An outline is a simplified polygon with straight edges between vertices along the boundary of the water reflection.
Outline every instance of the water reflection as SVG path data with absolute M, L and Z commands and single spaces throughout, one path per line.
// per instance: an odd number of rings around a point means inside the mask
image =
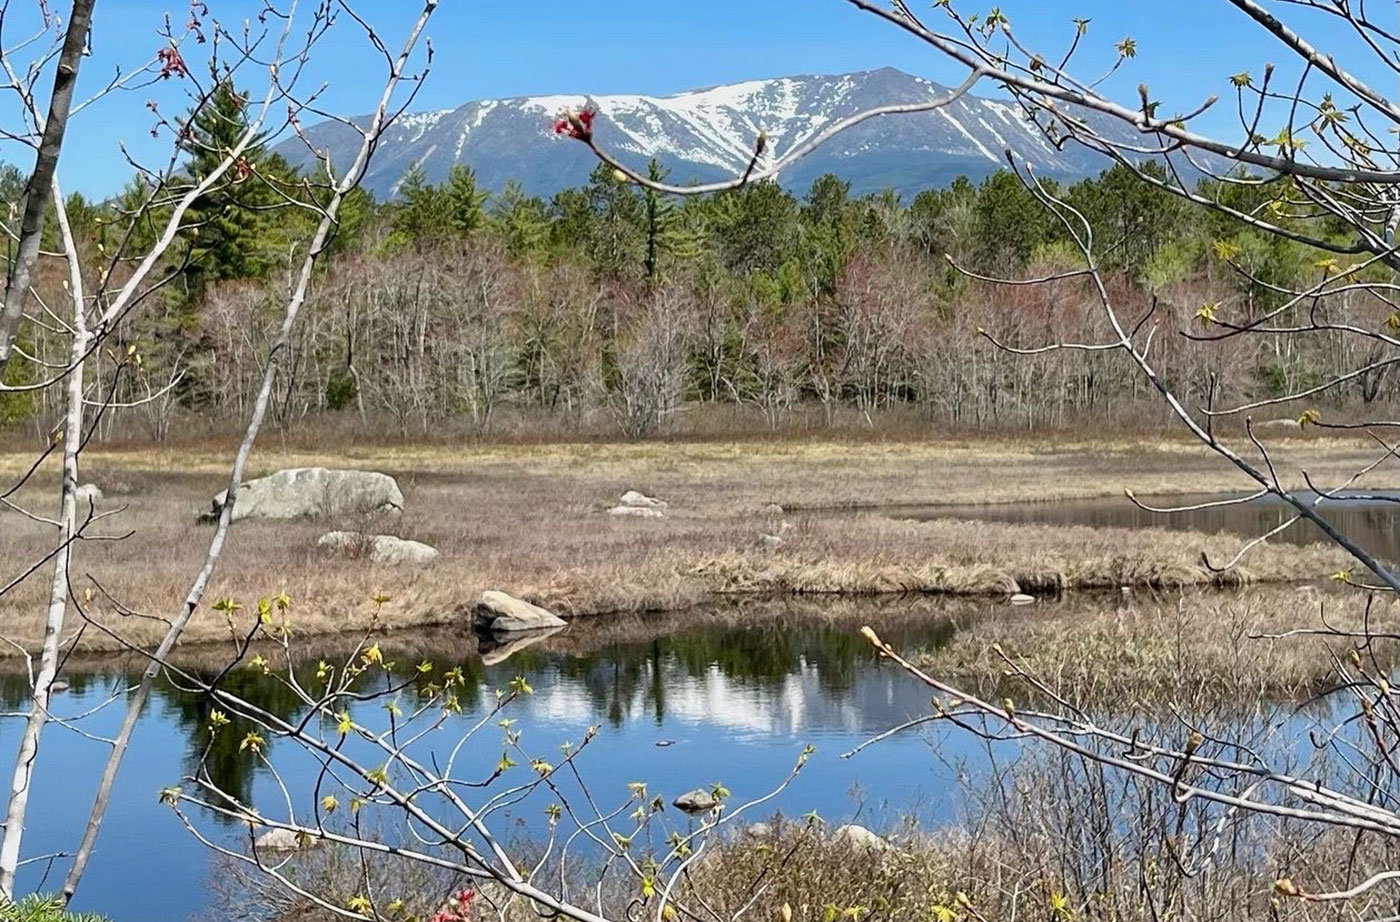
M 411 638 L 385 640 L 385 654 L 407 666 L 418 662 L 426 646 L 440 661 L 419 682 L 440 681 L 447 667 L 461 668 L 465 726 L 495 705 L 495 692 L 517 675 L 527 676 L 535 692 L 511 710 L 518 730 L 538 751 L 555 752 L 558 742 L 579 738 L 589 724 L 602 727 L 581 766 L 591 787 L 615 793 L 637 778 L 669 796 L 723 779 L 739 798 L 757 796 L 786 774 L 804 743 L 815 743 L 820 751 L 803 776 L 772 807 L 795 815 L 813 810 L 835 819 L 853 814 L 852 789 L 878 790 L 885 800 L 866 804 L 864 816 L 873 824 L 915 808 L 929 817 L 950 815 L 949 768 L 930 760 L 925 741 L 913 737 L 881 750 L 878 757 L 841 761 L 838 753 L 889 726 L 927 712 L 928 696 L 920 687 L 879 666 L 857 629 L 867 619 L 906 648 L 936 646 L 952 637 L 953 623 L 940 602 L 919 602 L 892 611 L 860 610 L 845 618 L 775 616 L 772 611 L 737 609 L 676 630 L 669 620 L 600 639 L 572 629 L 488 667 L 476 653 L 477 639 L 469 633 L 448 633 L 416 645 Z M 210 698 L 162 680 L 147 705 L 77 906 L 100 910 L 118 920 L 183 919 L 206 904 L 209 855 L 156 799 L 156 791 L 179 780 L 200 760 L 216 785 L 261 808 L 275 809 L 282 795 L 257 755 L 239 745 L 247 728 L 233 726 L 210 741 Z M 78 834 L 106 748 L 55 727 L 45 741 L 26 845 L 31 854 L 70 850 Z M 134 666 L 70 673 L 70 690 L 54 704 L 59 717 L 81 714 L 140 678 Z M 304 712 L 291 690 L 250 669 L 225 675 L 222 686 L 285 720 Z M 270 741 L 269 757 L 293 791 L 308 787 L 315 765 L 292 745 Z M 500 754 L 497 736 L 488 736 L 462 762 L 467 777 L 487 774 Z M 20 888 L 53 887 L 63 867 L 26 866 Z M 18 675 L 0 676 L 0 695 L 11 709 L 22 706 L 26 682 Z M 86 732 L 111 736 L 120 721 L 119 704 L 88 721 Z M 542 821 L 537 805 L 523 805 L 510 820 L 526 835 Z M 247 830 L 209 822 L 208 833 L 224 843 L 245 841 Z M 315 687 L 315 657 L 294 669 L 300 683 Z M 384 716 L 377 701 L 356 716 L 376 725 Z M 208 671 L 189 670 L 206 681 L 218 674 L 212 658 Z
M 1122 496 L 1026 503 L 896 507 L 888 512 L 895 517 L 922 520 L 953 518 L 1014 523 L 1031 523 L 1101 527 L 1154 528 L 1215 534 L 1224 532 L 1249 537 L 1260 535 L 1281 525 L 1294 515 L 1292 508 L 1276 497 L 1264 497 L 1240 505 L 1220 506 L 1166 515 L 1146 511 Z M 1324 500 L 1319 508 L 1323 518 L 1375 555 L 1386 561 L 1400 562 L 1400 491 L 1379 491 L 1396 503 L 1380 499 Z M 1180 496 L 1139 498 L 1148 506 L 1163 507 L 1196 505 L 1232 498 L 1232 494 L 1201 494 Z M 1323 534 L 1311 522 L 1299 522 L 1280 533 L 1279 539 L 1303 546 L 1324 540 Z M 1300 495 L 1311 500 L 1317 494 L 1304 491 Z

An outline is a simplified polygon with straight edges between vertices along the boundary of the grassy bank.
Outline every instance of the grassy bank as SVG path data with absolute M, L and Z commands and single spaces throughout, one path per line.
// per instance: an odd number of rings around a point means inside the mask
M 1022 609 L 996 608 L 976 618 L 960 619 L 946 646 L 912 653 L 914 659 L 929 672 L 987 696 L 1037 697 L 1038 691 L 1019 674 L 1035 676 L 1063 697 L 1088 708 L 1108 704 L 1116 712 L 1128 712 L 1141 705 L 1155 712 L 1163 702 L 1205 712 L 1221 705 L 1251 706 L 1261 699 L 1298 699 L 1336 687 L 1337 671 L 1331 650 L 1344 649 L 1351 641 L 1307 632 L 1328 628 L 1338 631 L 1361 631 L 1367 623 L 1367 599 L 1354 591 L 1320 592 L 1312 587 L 1272 586 L 1231 593 L 1196 591 L 1160 595 L 1129 594 L 1108 602 L 1102 597 L 1071 597 Z M 1396 614 L 1394 599 L 1377 597 L 1369 611 L 1371 630 L 1388 630 Z M 1400 652 L 1394 640 L 1374 638 L 1367 653 L 1383 666 L 1394 665 Z
M 1109 495 L 1128 487 L 1141 493 L 1208 492 L 1246 487 L 1239 475 L 1187 443 L 875 442 L 731 442 L 349 449 L 339 453 L 262 449 L 254 458 L 253 475 L 291 466 L 319 465 L 380 470 L 396 475 L 407 497 L 404 515 L 377 528 L 437 546 L 443 557 L 425 569 L 392 567 L 329 556 L 315 545 L 320 534 L 337 527 L 366 527 L 356 522 L 238 523 L 208 596 L 249 601 L 285 590 L 292 597 L 294 629 L 302 635 L 354 630 L 368 623 L 375 593 L 390 595 L 381 616 L 389 628 L 455 623 L 485 588 L 503 589 L 575 616 L 681 609 L 734 593 L 865 595 L 908 592 L 983 594 L 1129 586 L 1174 586 L 1315 578 L 1338 568 L 1342 558 L 1330 549 L 1264 546 L 1223 577 L 1202 566 L 1201 553 L 1222 561 L 1239 549 L 1238 538 L 1124 529 L 896 520 L 880 507 L 927 503 L 1016 502 Z M 228 450 L 213 446 L 200 449 L 95 451 L 87 455 L 87 475 L 108 493 L 99 510 L 124 510 L 94 527 L 92 534 L 131 535 L 119 541 L 84 541 L 76 551 L 75 592 L 91 591 L 90 612 L 139 642 L 157 636 L 185 593 L 211 533 L 194 519 L 222 485 Z M 1323 481 L 1362 465 L 1368 452 L 1359 442 L 1300 440 L 1283 444 L 1276 462 L 1286 478 L 1304 469 Z M 5 581 L 50 548 L 50 530 L 7 510 L 0 536 Z M 9 636 L 32 644 L 46 584 L 36 575 L 0 600 L 0 628 Z M 605 509 L 627 488 L 659 495 L 672 503 L 666 519 L 611 519 Z M 46 467 L 18 499 L 40 512 L 53 508 L 53 471 Z M 206 609 L 190 624 L 189 641 L 226 639 L 226 620 Z M 30 456 L 0 455 L 0 471 L 16 475 Z M 98 650 L 111 642 L 90 629 L 83 644 Z M 782 534 L 782 547 L 764 547 L 763 534 Z

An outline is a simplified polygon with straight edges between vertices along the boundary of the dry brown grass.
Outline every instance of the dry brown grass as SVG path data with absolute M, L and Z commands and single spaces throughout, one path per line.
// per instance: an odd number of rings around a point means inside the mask
M 1328 648 L 1345 649 L 1351 641 L 1308 634 L 1277 637 L 1296 630 L 1360 630 L 1366 623 L 1366 599 L 1354 592 L 1319 592 L 1310 587 L 1256 587 L 1240 593 L 1187 592 L 1162 596 L 1134 593 L 1106 603 L 1103 597 L 1070 597 L 1021 609 L 1004 608 L 980 617 L 961 620 L 948 645 L 914 655 L 922 667 L 945 679 L 960 679 L 984 694 L 1021 696 L 1035 689 L 1013 673 L 1018 669 L 1043 681 L 1068 698 L 1086 706 L 1112 702 L 1115 711 L 1129 711 L 1139 704 L 1156 705 L 1167 699 L 1189 708 L 1230 702 L 1247 703 L 1264 698 L 1313 694 L 1336 684 L 1336 669 Z M 1388 631 L 1396 616 L 1396 602 L 1377 599 L 1370 612 L 1372 630 Z M 1395 642 L 1375 639 L 1370 652 L 1389 665 L 1398 660 Z
M 900 592 L 991 593 L 1103 587 L 1188 585 L 1221 581 L 1198 563 L 1203 549 L 1222 559 L 1238 548 L 1236 539 L 1164 532 L 936 521 L 898 522 L 870 507 L 943 502 L 1012 501 L 1112 494 L 1128 486 L 1143 493 L 1198 492 L 1241 487 L 1238 477 L 1196 448 L 1182 444 L 870 443 L 785 443 L 491 446 L 452 451 L 441 448 L 348 449 L 335 455 L 264 449 L 255 458 L 253 474 L 310 464 L 381 470 L 396 475 L 406 495 L 405 515 L 382 529 L 440 548 L 440 562 L 418 570 L 328 556 L 315 546 L 320 533 L 356 522 L 238 523 L 208 596 L 251 600 L 286 589 L 293 599 L 295 628 L 303 635 L 358 629 L 369 623 L 371 595 L 387 592 L 384 622 L 388 628 L 455 623 L 483 589 L 498 588 L 577 615 L 686 608 L 721 594 L 740 592 L 867 594 Z M 108 621 L 118 617 L 103 593 L 142 613 L 168 618 L 176 611 L 211 534 L 193 519 L 222 484 L 228 451 L 95 451 L 87 456 L 87 475 L 109 492 L 101 507 L 127 510 L 99 526 L 104 533 L 135 532 L 121 542 L 87 541 L 77 551 L 75 590 L 95 589 L 94 615 Z M 1229 581 L 1310 579 L 1335 569 L 1341 557 L 1328 549 L 1261 547 Z M 1358 464 L 1365 451 L 1356 443 L 1303 440 L 1287 443 L 1278 461 L 1282 472 L 1304 468 L 1323 478 Z M 0 580 L 6 580 L 47 548 L 47 530 L 7 511 L 0 514 Z M 35 639 L 44 581 L 36 576 L 0 600 L 0 629 L 31 644 Z M 602 510 L 629 487 L 660 495 L 673 504 L 667 519 L 613 520 Z M 765 551 L 755 539 L 783 524 L 762 511 L 772 501 L 788 507 L 784 547 Z M 198 643 L 227 636 L 223 619 L 204 610 L 192 624 L 187 638 Z M 21 497 L 40 511 L 52 506 L 52 470 L 47 467 Z M 120 629 L 134 640 L 147 641 L 163 629 L 157 621 L 126 617 Z M 0 454 L 0 471 L 14 474 L 30 456 Z M 97 650 L 111 643 L 90 630 L 84 643 Z
M 821 822 L 773 817 L 759 834 L 736 832 L 712 841 L 670 892 L 677 905 L 704 908 L 710 918 L 794 919 L 798 922 L 899 922 L 1086 919 L 1149 922 L 1185 917 L 1210 922 L 1241 922 L 1262 918 L 1300 922 L 1337 918 L 1335 913 L 1300 900 L 1279 901 L 1272 885 L 1280 866 L 1302 882 L 1356 880 L 1372 870 L 1393 867 L 1395 847 L 1379 840 L 1359 841 L 1339 830 L 1308 838 L 1305 844 L 1262 829 L 1254 840 L 1236 834 L 1206 874 L 1187 873 L 1178 863 L 1161 860 L 1161 835 L 1153 825 L 1140 834 L 1130 822 L 1097 824 L 1095 809 L 1106 797 L 1117 807 L 1129 799 L 1119 790 L 1087 781 L 1053 759 L 1011 769 L 1017 785 L 987 785 L 994 802 L 975 806 L 964 824 L 921 830 L 910 822 L 892 832 L 887 850 L 850 844 Z M 290 857 L 287 869 L 303 888 L 336 905 L 348 893 L 375 892 L 383 903 L 396 898 L 417 918 L 426 918 L 465 882 L 447 872 L 372 851 L 364 862 L 350 849 L 320 847 Z M 339 915 L 283 888 L 239 862 L 223 861 L 218 870 L 214 908 L 220 919 L 273 919 L 279 922 L 334 922 Z M 595 860 L 581 859 L 575 849 L 573 862 L 562 874 L 571 881 L 570 895 L 608 918 L 647 918 L 656 913 L 656 899 L 641 900 L 636 879 L 616 869 L 599 883 Z M 538 910 L 522 900 L 507 901 L 501 886 L 477 883 L 491 917 L 516 922 L 538 919 Z M 1383 895 L 1361 900 L 1373 911 L 1386 908 Z M 1170 823 L 1155 812 L 1175 806 L 1169 803 L 1148 814 L 1147 822 Z

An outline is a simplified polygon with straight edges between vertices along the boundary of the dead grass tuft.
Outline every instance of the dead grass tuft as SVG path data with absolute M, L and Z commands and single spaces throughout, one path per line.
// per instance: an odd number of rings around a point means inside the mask
M 1018 670 L 1043 680 L 1063 696 L 1085 707 L 1111 702 L 1116 712 L 1169 701 L 1188 709 L 1315 694 L 1336 684 L 1335 666 L 1327 644 L 1317 636 L 1269 637 L 1300 629 L 1360 630 L 1366 622 L 1365 600 L 1353 593 L 1320 594 L 1291 587 L 1270 587 L 1223 595 L 1196 591 L 1165 598 L 1132 594 L 1106 602 L 1103 597 L 1069 598 L 1059 604 L 1000 610 L 962 622 L 947 645 L 915 656 L 923 668 L 944 678 L 956 678 L 985 694 L 1024 696 L 1035 689 L 1012 673 Z M 1400 645 L 1376 638 L 1370 651 L 1385 664 L 1400 662 Z M 1394 622 L 1396 602 L 1377 603 L 1371 612 L 1371 624 Z M 1331 646 L 1346 645 L 1345 639 L 1332 639 Z

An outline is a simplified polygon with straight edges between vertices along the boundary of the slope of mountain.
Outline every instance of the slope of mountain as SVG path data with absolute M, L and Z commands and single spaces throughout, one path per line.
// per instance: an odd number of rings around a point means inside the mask
M 455 109 L 404 115 L 390 128 L 374 160 L 365 184 L 381 199 L 391 197 L 404 173 L 418 164 L 431 182 L 441 181 L 455 162 L 472 166 L 482 186 L 496 191 L 509 180 L 518 180 L 528 193 L 548 197 L 561 188 L 583 183 L 597 162 L 582 144 L 550 134 L 550 124 L 561 110 L 589 105 L 597 110 L 595 132 L 600 144 L 641 167 L 653 157 L 669 170 L 672 182 L 707 181 L 731 177 L 746 166 L 759 130 L 767 131 L 773 155 L 780 156 L 830 123 L 873 106 L 919 102 L 947 95 L 949 88 L 888 68 L 844 75 L 773 78 L 696 90 L 665 97 L 634 95 L 555 95 L 469 102 Z M 1041 175 L 1074 178 L 1095 174 L 1105 166 L 1103 157 L 1073 145 L 1059 152 L 1011 102 L 969 95 L 938 111 L 876 118 L 844 132 L 786 170 L 779 180 L 799 193 L 817 176 L 830 172 L 850 181 L 856 195 L 891 188 L 907 196 L 927 187 L 944 185 L 961 173 L 976 180 L 1004 166 L 1004 149 L 1030 161 Z M 305 133 L 317 150 L 329 150 L 336 166 L 345 164 L 360 142 L 357 133 L 339 122 L 310 126 Z M 295 165 L 308 165 L 306 145 L 294 140 L 277 149 Z M 1103 131 L 1126 139 L 1132 129 L 1105 123 Z

